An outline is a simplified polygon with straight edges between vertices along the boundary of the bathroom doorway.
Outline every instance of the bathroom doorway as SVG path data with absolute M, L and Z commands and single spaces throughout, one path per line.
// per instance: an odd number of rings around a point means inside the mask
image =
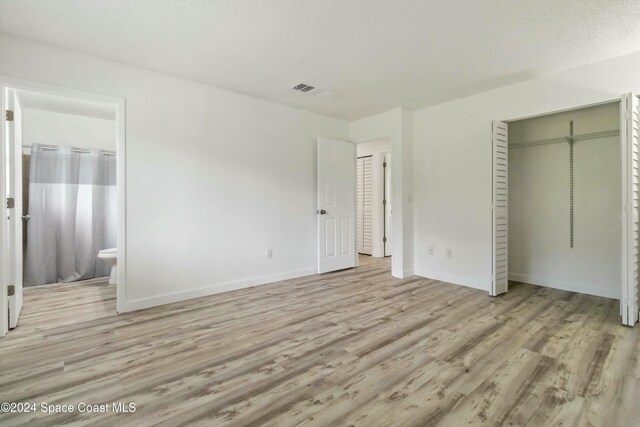
M 9 296 L 7 305 L 0 309 L 7 312 L 8 323 L 0 322 L 0 335 L 45 314 L 46 307 L 53 304 L 58 307 L 52 315 L 52 325 L 79 320 L 78 315 L 85 320 L 113 314 L 117 309 L 118 295 L 124 287 L 121 247 L 124 241 L 124 152 L 124 102 L 118 99 L 20 82 L 3 84 L 2 90 L 4 111 L 2 191 L 7 200 L 3 230 L 3 284 Z

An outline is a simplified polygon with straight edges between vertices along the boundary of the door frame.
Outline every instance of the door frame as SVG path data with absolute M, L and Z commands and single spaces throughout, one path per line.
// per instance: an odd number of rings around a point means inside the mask
M 117 212 L 118 228 L 117 237 L 118 259 L 117 283 L 116 287 L 117 313 L 125 312 L 126 280 L 126 183 L 126 130 L 125 126 L 126 110 L 126 98 L 117 97 L 31 81 L 0 75 L 0 89 L 2 93 L 0 104 L 2 111 L 0 123 L 2 127 L 0 142 L 0 194 L 2 198 L 0 205 L 0 213 L 5 219 L 7 214 L 6 203 L 6 185 L 5 178 L 7 161 L 6 154 L 6 146 L 7 142 L 5 133 L 6 119 L 4 111 L 6 110 L 4 93 L 6 88 L 36 92 L 48 95 L 67 97 L 113 105 L 116 110 L 116 143 L 117 195 L 118 207 Z M 8 312 L 7 283 L 4 276 L 0 281 L 0 338 L 8 332 Z M 4 227 L 0 227 L 0 271 L 6 271 L 6 260 L 9 254 L 6 253 L 7 237 L 4 232 Z
M 512 122 L 533 118 L 546 116 L 574 110 L 608 104 L 616 103 L 621 104 L 624 100 L 626 94 L 622 94 L 621 96 L 597 102 L 570 107 L 552 111 L 543 112 L 526 116 L 514 117 L 507 119 L 497 119 L 508 124 Z M 621 199 L 620 213 L 620 225 L 623 231 L 626 228 L 627 214 L 625 199 Z M 625 158 L 623 136 L 623 117 L 620 113 L 620 139 L 621 159 Z M 623 287 L 626 283 L 622 276 L 628 273 L 621 268 L 620 287 L 620 299 L 621 317 L 622 315 L 622 299 L 624 294 Z M 627 186 L 627 176 L 621 176 L 621 185 L 620 192 L 625 194 Z M 624 239 L 628 239 L 628 234 L 623 233 L 621 236 L 621 248 L 626 244 Z M 619 254 L 622 266 L 623 261 L 627 256 L 621 250 Z M 491 221 L 492 245 L 492 254 L 494 250 L 493 235 L 493 221 Z M 493 174 L 492 172 L 490 184 L 492 189 L 491 192 L 493 199 Z M 490 271 L 494 271 L 494 261 L 492 256 L 490 262 L 491 262 Z M 491 146 L 493 146 L 493 135 L 491 135 Z M 622 172 L 624 172 L 626 167 L 622 164 Z M 490 130 L 493 122 L 493 121 L 489 122 Z M 493 151 L 492 153 L 491 163 L 493 164 Z M 507 196 L 510 190 L 507 186 Z

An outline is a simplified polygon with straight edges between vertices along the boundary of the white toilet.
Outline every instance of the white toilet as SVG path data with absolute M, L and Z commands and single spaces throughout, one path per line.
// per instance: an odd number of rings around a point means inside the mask
M 116 284 L 117 276 L 117 248 L 109 248 L 111 249 L 106 249 L 99 251 L 97 257 L 105 262 L 111 266 L 111 271 L 110 278 L 108 284 Z

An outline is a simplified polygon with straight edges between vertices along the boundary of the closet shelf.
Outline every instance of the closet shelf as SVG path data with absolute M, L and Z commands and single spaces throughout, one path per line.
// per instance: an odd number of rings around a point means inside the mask
M 613 130 L 609 130 L 584 134 L 576 135 L 572 137 L 560 137 L 519 142 L 509 143 L 508 149 L 524 148 L 528 147 L 552 144 L 561 143 L 567 143 L 571 138 L 575 143 L 575 141 L 595 139 L 610 137 L 615 136 L 619 136 L 620 132 L 618 128 Z

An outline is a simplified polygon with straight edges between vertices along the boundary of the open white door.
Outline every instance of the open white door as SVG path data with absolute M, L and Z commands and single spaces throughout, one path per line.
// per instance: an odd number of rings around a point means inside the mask
M 492 278 L 490 295 L 495 296 L 508 291 L 508 174 L 508 126 L 505 122 L 496 121 L 492 123 L 492 163 L 493 167 L 492 176 L 492 244 L 493 248 L 492 265 Z
M 0 86 L 0 101 L 1 107 L 0 121 L 2 124 L 2 132 L 0 135 L 0 165 L 0 214 L 3 219 L 0 228 L 0 337 L 5 335 L 8 331 L 8 302 L 7 291 L 9 279 L 9 273 L 6 268 L 8 264 L 7 259 L 7 248 L 8 242 L 7 235 L 8 223 L 5 218 L 7 218 L 6 200 L 7 196 L 7 185 L 6 181 L 7 169 L 7 152 L 6 148 L 7 140 L 7 114 L 5 113 L 8 108 L 5 86 Z
M 322 138 L 318 138 L 318 168 L 317 172 L 318 188 L 318 272 L 323 273 L 352 267 L 356 267 L 356 236 L 355 221 L 356 217 L 355 194 L 355 168 L 356 164 L 354 144 L 343 141 Z
M 638 125 L 639 105 L 637 96 L 633 94 L 626 94 L 622 96 L 621 107 L 621 141 L 622 175 L 622 258 L 621 285 L 621 309 L 622 323 L 633 327 L 638 321 L 639 251 L 639 180 Z
M 4 93 L 9 114 L 5 121 L 6 151 L 7 155 L 5 180 L 7 187 L 6 238 L 6 265 L 8 290 L 9 329 L 17 326 L 22 307 L 23 264 L 22 215 L 22 116 L 21 105 L 13 89 L 7 88 Z

